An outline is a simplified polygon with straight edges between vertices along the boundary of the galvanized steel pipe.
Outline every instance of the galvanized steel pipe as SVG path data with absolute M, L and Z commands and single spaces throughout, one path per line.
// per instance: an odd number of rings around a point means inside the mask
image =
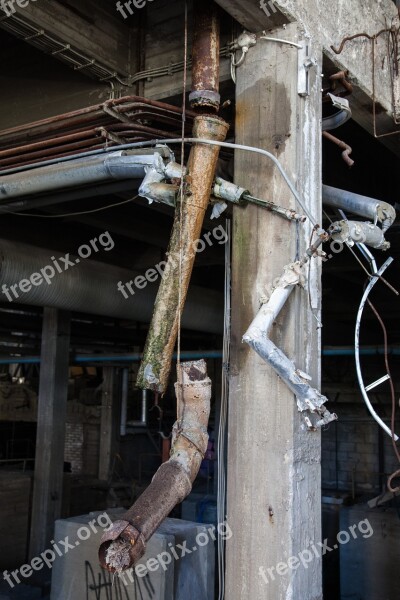
M 70 161 L 38 168 L 15 174 L 0 176 L 0 202 L 29 195 L 51 192 L 63 189 L 98 183 L 103 181 L 133 179 L 142 179 L 145 174 L 145 167 L 153 165 L 155 154 L 165 157 L 170 152 L 160 148 L 156 150 L 130 152 L 124 151 L 113 152 L 109 154 Z
M 329 186 L 323 185 L 323 203 L 329 206 L 347 211 L 353 214 L 368 218 L 373 221 L 377 218 L 382 224 L 382 228 L 383 232 L 387 231 L 396 219 L 396 212 L 392 205 L 386 202 Z

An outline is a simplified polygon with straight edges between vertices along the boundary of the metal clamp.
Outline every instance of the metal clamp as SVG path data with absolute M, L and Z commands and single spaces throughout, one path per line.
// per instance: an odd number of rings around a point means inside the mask
M 298 94 L 303 97 L 306 97 L 310 95 L 310 72 L 312 68 L 317 68 L 317 61 L 311 57 L 310 52 L 310 42 L 304 41 L 304 42 L 299 49 L 298 56 Z

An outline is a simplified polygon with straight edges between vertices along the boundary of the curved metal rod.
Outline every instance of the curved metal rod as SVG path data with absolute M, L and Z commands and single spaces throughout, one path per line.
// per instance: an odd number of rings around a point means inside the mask
M 388 435 L 392 438 L 392 431 L 383 421 L 375 411 L 368 396 L 364 383 L 361 371 L 360 358 L 360 349 L 359 344 L 361 320 L 363 313 L 363 311 L 369 295 L 375 285 L 381 276 L 394 260 L 393 258 L 389 258 L 372 278 L 365 291 L 361 301 L 357 316 L 355 334 L 355 356 L 357 376 L 361 392 L 368 409 L 373 418 Z M 395 441 L 398 441 L 398 435 L 394 434 Z
M 260 154 L 265 156 L 274 162 L 279 171 L 296 200 L 312 224 L 316 226 L 317 222 L 304 204 L 298 192 L 289 177 L 286 173 L 278 159 L 274 155 L 268 151 L 260 148 L 234 143 L 215 141 L 197 138 L 182 138 L 180 139 L 173 139 L 159 140 L 158 143 L 169 144 L 173 144 L 181 142 L 188 143 L 205 144 L 246 151 Z M 317 233 L 323 233 L 323 229 Z M 150 145 L 150 143 L 146 143 L 146 145 Z

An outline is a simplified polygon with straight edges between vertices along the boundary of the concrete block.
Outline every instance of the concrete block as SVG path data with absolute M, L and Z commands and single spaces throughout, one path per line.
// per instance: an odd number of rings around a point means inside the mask
M 371 509 L 363 505 L 349 508 L 343 508 L 340 512 L 340 529 L 347 532 L 351 526 L 359 524 L 367 519 L 374 533 L 369 537 L 365 537 L 355 529 L 358 534 L 357 539 L 352 539 L 346 544 L 340 545 L 340 556 L 341 600 L 398 600 L 399 594 L 398 588 L 400 556 L 400 522 L 395 510 Z M 368 536 L 368 526 L 364 524 L 364 531 Z
M 179 557 L 182 553 L 182 544 L 189 552 L 175 561 L 174 594 L 165 600 L 209 600 L 214 598 L 215 574 L 215 552 L 214 539 L 217 535 L 213 524 L 199 524 L 177 519 L 166 519 L 157 531 L 158 535 L 173 535 L 175 542 L 175 550 Z
M 126 573 L 120 576 L 112 576 L 99 567 L 97 554 L 99 544 L 103 531 L 99 528 L 98 533 L 92 532 L 86 541 L 82 541 L 82 527 L 88 528 L 88 523 L 103 513 L 92 513 L 91 515 L 56 521 L 55 540 L 67 540 L 73 546 L 65 556 L 57 557 L 53 566 L 51 600 L 112 600 L 120 598 L 140 598 L 146 600 L 206 600 L 213 597 L 215 560 L 214 540 L 208 529 L 211 525 L 206 526 L 195 523 L 167 518 L 147 544 L 147 551 L 139 564 L 144 565 L 140 571 Z M 112 521 L 119 519 L 124 510 L 119 509 L 107 511 Z
M 155 590 L 153 600 L 165 600 L 172 597 L 173 589 L 174 566 L 165 574 L 160 572 L 141 578 L 124 578 L 114 577 L 100 567 L 98 561 L 98 548 L 103 531 L 99 528 L 98 534 L 93 532 L 87 540 L 83 541 L 79 539 L 78 533 L 81 528 L 86 527 L 91 520 L 98 518 L 98 513 L 56 521 L 54 541 L 67 540 L 74 548 L 69 549 L 67 554 L 55 560 L 52 572 L 52 581 L 51 600 L 67 600 L 73 598 L 77 600 L 97 600 L 102 597 L 106 598 L 130 596 L 135 597 L 136 588 L 140 589 L 145 600 L 149 597 L 148 591 L 152 585 Z M 167 549 L 167 544 L 174 541 L 173 536 L 168 536 L 155 534 L 148 545 L 148 555 L 159 554 Z M 117 519 L 124 511 L 107 511 L 113 521 Z M 146 560 L 151 556 L 145 556 Z

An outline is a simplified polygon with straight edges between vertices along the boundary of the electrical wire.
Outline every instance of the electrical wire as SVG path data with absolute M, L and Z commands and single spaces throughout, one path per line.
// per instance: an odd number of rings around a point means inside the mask
M 180 372 L 181 342 L 181 317 L 182 295 L 182 289 L 183 283 L 182 279 L 183 267 L 183 249 L 182 230 L 183 214 L 184 192 L 185 179 L 184 174 L 184 165 L 185 157 L 184 153 L 185 145 L 184 138 L 185 134 L 186 116 L 186 100 L 187 78 L 188 44 L 188 7 L 187 0 L 185 0 L 184 23 L 184 61 L 183 84 L 182 119 L 181 159 L 181 177 L 180 190 L 179 221 L 179 277 L 178 300 L 178 323 L 177 346 L 177 360 L 178 372 Z
M 103 211 L 119 206 L 127 204 L 139 198 L 141 196 L 137 195 L 136 196 L 127 200 L 102 207 L 95 209 L 84 211 L 52 215 L 38 215 L 30 213 L 15 212 L 7 211 L 3 211 L 4 213 L 19 216 L 35 218 L 45 218 L 50 219 L 57 218 L 61 218 L 95 213 Z M 0 206 L 0 213 L 1 211 L 1 204 Z
M 224 523 L 226 516 L 226 433 L 228 404 L 229 382 L 230 345 L 231 323 L 231 224 L 230 220 L 226 220 L 226 229 L 227 241 L 225 247 L 225 287 L 224 291 L 225 301 L 223 342 L 222 377 L 220 415 L 217 450 L 217 517 L 218 523 Z M 218 536 L 217 546 L 218 554 L 218 563 L 219 591 L 218 600 L 224 600 L 225 592 L 225 542 L 222 536 Z

